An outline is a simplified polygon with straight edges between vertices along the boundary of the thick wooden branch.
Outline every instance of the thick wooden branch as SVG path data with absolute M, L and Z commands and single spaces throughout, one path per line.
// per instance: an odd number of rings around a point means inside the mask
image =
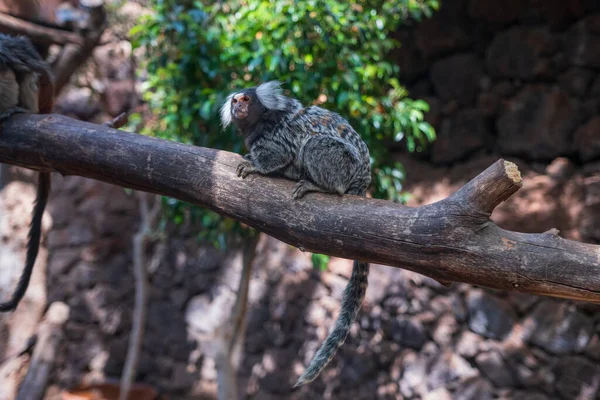
M 241 157 L 235 154 L 136 135 L 55 115 L 17 115 L 0 125 L 0 161 L 33 169 L 79 175 L 122 186 L 170 196 L 202 206 L 245 223 L 287 243 L 310 251 L 404 268 L 444 281 L 460 281 L 494 288 L 521 291 L 600 303 L 600 246 L 565 240 L 552 233 L 526 234 L 503 230 L 489 220 L 489 212 L 521 187 L 521 178 L 515 165 L 500 159 L 448 199 L 414 209 L 386 201 L 350 196 L 311 194 L 295 202 L 291 197 L 294 182 L 252 175 L 244 180 L 234 174 Z

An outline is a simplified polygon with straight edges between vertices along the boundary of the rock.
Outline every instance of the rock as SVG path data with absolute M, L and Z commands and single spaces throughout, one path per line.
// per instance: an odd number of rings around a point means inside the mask
M 147 328 L 147 332 L 144 345 L 152 354 L 159 355 L 169 354 L 175 361 L 183 361 L 187 362 L 190 353 L 194 348 L 193 341 L 188 336 L 186 323 L 184 316 L 176 306 L 169 302 L 165 301 L 156 300 L 149 303 L 146 330 Z
M 221 290 L 221 295 L 211 300 L 208 295 L 201 295 L 193 297 L 188 303 L 185 312 L 185 319 L 190 329 L 204 335 L 213 333 L 216 329 L 224 323 L 229 315 L 231 307 L 235 300 L 233 294 Z
M 71 87 L 67 90 L 64 90 L 56 101 L 54 112 L 72 116 L 85 121 L 92 119 L 96 115 L 101 112 L 101 108 L 98 102 L 94 97 L 91 88 L 79 88 Z
M 464 50 L 468 47 L 470 40 L 458 23 L 451 23 L 450 20 L 457 20 L 457 18 L 450 15 L 452 12 L 451 7 L 444 4 L 439 12 L 434 13 L 432 18 L 425 19 L 418 24 L 415 29 L 415 37 L 417 46 L 425 60 L 431 60 L 438 57 Z
M 377 389 L 377 399 L 393 399 L 398 397 L 399 392 L 398 385 L 394 382 L 386 382 L 382 383 L 379 383 Z M 372 394 L 367 395 L 373 395 Z
M 66 228 L 53 230 L 48 233 L 48 248 L 55 248 L 71 246 L 73 247 L 83 245 L 93 241 L 94 235 L 88 220 L 81 218 L 73 218 Z
M 493 388 L 491 384 L 486 380 L 482 378 L 475 378 L 463 383 L 454 393 L 453 400 L 491 400 L 494 398 L 493 393 Z
M 462 356 L 468 358 L 472 358 L 478 353 L 480 345 L 482 341 L 481 337 L 469 331 L 463 331 L 459 339 L 456 347 L 456 351 Z
M 596 68 L 600 67 L 600 15 L 593 15 L 583 19 L 571 27 L 566 34 L 564 39 L 566 52 L 569 61 L 571 65 L 590 67 Z
M 371 268 L 372 271 L 369 275 L 369 289 L 366 294 L 364 303 L 373 305 L 381 303 L 389 294 L 387 289 L 389 284 L 392 280 L 399 280 L 399 270 L 395 268 L 382 267 L 380 268 Z M 343 279 L 342 290 L 344 289 L 347 283 L 347 279 Z
M 125 18 L 129 21 L 135 21 L 139 20 L 143 16 L 152 14 L 149 8 L 144 7 L 140 4 L 135 3 L 127 2 L 120 7 L 119 11 L 119 15 L 124 18 Z
M 453 297 L 446 295 L 438 295 L 432 299 L 429 303 L 429 310 L 433 312 L 437 316 L 439 317 L 447 313 L 453 313 Z M 432 280 L 427 280 L 426 282 L 432 281 L 437 282 Z
M 555 41 L 552 36 L 545 28 L 533 28 L 515 27 L 496 35 L 487 51 L 486 60 L 487 73 L 496 78 L 511 78 L 529 80 L 535 78 L 553 76 L 550 67 L 550 56 L 555 48 Z
M 591 118 L 600 114 L 600 98 L 591 98 L 587 96 L 581 100 L 580 105 L 580 110 L 581 120 L 586 120 Z
M 464 53 L 448 57 L 435 62 L 431 68 L 430 77 L 439 98 L 447 102 L 455 99 L 460 105 L 469 105 L 473 103 L 478 90 L 479 82 L 483 74 L 483 63 L 474 53 Z
M 437 127 L 441 120 L 441 105 L 440 101 L 437 97 L 431 96 L 423 96 L 422 99 L 429 104 L 429 111 L 425 113 L 424 120 L 433 126 Z
M 480 353 L 475 360 L 477 366 L 496 387 L 512 387 L 515 383 L 508 367 L 499 353 L 495 351 Z
M 513 292 L 508 295 L 507 299 L 513 308 L 519 313 L 525 313 L 530 309 L 540 300 L 540 296 L 526 293 Z
M 290 374 L 285 365 L 289 365 L 289 360 L 294 360 L 296 355 L 292 349 L 277 349 L 273 350 L 270 350 L 263 355 L 260 366 L 264 376 L 260 381 L 261 389 L 262 390 L 278 394 L 288 394 L 291 388 L 288 386 L 291 382 L 293 377 Z
M 580 356 L 565 357 L 557 365 L 554 372 L 556 377 L 555 385 L 556 391 L 564 400 L 577 399 L 595 399 L 600 385 L 600 368 L 595 364 Z
M 600 116 L 595 116 L 585 124 L 577 129 L 574 136 L 575 147 L 582 162 L 588 162 L 596 159 L 600 159 Z
M 471 18 L 478 20 L 482 20 L 489 23 L 501 25 L 506 24 L 516 20 L 522 11 L 524 4 L 522 1 L 516 0 L 510 0 L 499 2 L 492 0 L 469 0 L 468 7 L 468 13 Z
M 477 99 L 477 108 L 483 117 L 493 117 L 498 112 L 500 104 L 499 98 L 495 95 L 491 93 L 481 93 Z
M 449 391 L 445 388 L 438 388 L 434 390 L 429 392 L 423 396 L 422 395 L 422 400 L 452 400 L 452 396 Z
M 496 96 L 502 99 L 506 99 L 511 97 L 516 94 L 521 85 L 516 84 L 512 81 L 505 80 L 497 81 L 491 89 L 491 93 Z
M 442 353 L 433 363 L 426 379 L 427 381 L 427 386 L 430 390 L 440 387 L 448 387 L 448 385 L 459 382 L 461 383 L 471 378 L 478 376 L 477 370 L 472 367 L 466 360 L 449 350 Z
M 414 33 L 407 29 L 399 29 L 395 32 L 391 33 L 392 38 L 402 43 L 402 46 L 392 49 L 389 57 L 391 62 L 392 62 L 398 66 L 402 74 L 402 78 L 407 81 L 411 81 L 420 76 L 427 71 L 428 65 L 418 48 L 414 37 Z
M 396 314 L 403 315 L 408 311 L 409 307 L 409 303 L 407 299 L 403 297 L 397 296 L 392 296 L 385 299 L 383 303 L 384 309 L 390 313 L 396 315 Z
M 594 335 L 588 344 L 586 348 L 583 353 L 585 354 L 591 358 L 596 361 L 600 361 L 600 340 L 598 336 L 599 335 Z
M 404 369 L 402 376 L 402 378 L 399 383 L 400 392 L 405 397 L 411 397 L 417 394 L 427 393 L 427 389 L 424 377 L 427 376 L 427 365 L 430 359 L 423 352 L 417 353 L 410 351 L 403 357 L 402 362 Z
M 410 318 L 401 317 L 397 317 L 389 321 L 382 321 L 382 325 L 384 337 L 398 343 L 402 346 L 418 350 L 422 348 L 426 340 L 424 329 L 421 323 Z
M 77 289 L 84 289 L 91 288 L 98 283 L 99 279 L 101 275 L 99 269 L 95 265 L 88 263 L 84 261 L 79 261 L 69 274 L 69 276 L 71 283 L 74 287 L 71 292 L 76 294 L 79 290 Z
M 376 361 L 376 355 L 369 349 L 360 353 L 352 349 L 349 348 L 345 349 L 341 349 L 341 354 L 345 361 L 339 376 L 341 382 L 341 386 L 351 387 L 355 385 L 366 377 L 375 375 L 378 371 L 378 365 Z M 282 359 L 282 366 L 285 365 L 288 359 Z M 290 359 L 294 356 L 290 355 Z
M 133 96 L 135 92 L 135 86 L 133 80 L 124 80 L 122 81 L 111 81 L 106 84 L 105 92 L 103 94 L 103 100 L 106 112 L 113 117 L 115 117 L 124 112 L 129 110 Z
M 592 176 L 584 181 L 585 201 L 585 207 L 581 214 L 581 221 L 582 226 L 580 230 L 583 237 L 593 241 L 600 241 L 600 180 L 596 177 Z
M 115 290 L 105 285 L 96 285 L 91 289 L 84 292 L 83 296 L 88 308 L 97 320 L 101 331 L 108 335 L 114 335 L 123 325 L 123 316 L 124 308 L 112 309 L 111 305 L 116 303 L 117 299 Z
M 531 6 L 534 8 L 535 12 L 539 13 L 547 22 L 551 29 L 556 30 L 561 30 L 570 24 L 572 20 L 580 18 L 585 15 L 585 10 L 581 1 L 544 0 L 531 2 Z
M 560 88 L 570 94 L 577 97 L 583 97 L 586 95 L 591 82 L 595 75 L 596 74 L 588 69 L 577 67 L 572 67 L 558 77 Z
M 562 302 L 551 300 L 544 300 L 536 306 L 530 316 L 527 317 L 523 325 L 524 329 L 523 336 L 525 340 L 550 352 L 556 354 L 567 354 L 573 352 L 579 352 L 585 349 L 593 334 L 593 321 L 588 317 L 579 311 L 574 305 Z
M 70 311 L 70 321 L 84 325 L 88 325 L 94 322 L 93 316 L 87 305 L 81 297 L 74 297 L 69 301 Z
M 436 327 L 433 332 L 433 338 L 436 343 L 441 346 L 449 346 L 452 344 L 454 335 L 455 335 L 459 328 L 456 319 L 452 315 L 446 314 L 439 318 Z
M 506 338 L 511 331 L 515 321 L 515 314 L 513 310 L 506 301 L 493 296 L 479 289 L 475 289 L 468 292 L 467 305 L 469 312 L 469 328 L 474 332 L 489 338 L 499 340 Z
M 537 386 L 542 382 L 539 378 L 539 371 L 534 372 L 532 369 L 524 365 L 518 364 L 513 370 L 515 371 L 516 379 L 519 384 L 524 387 L 532 387 Z
M 563 157 L 559 157 L 552 161 L 552 163 L 545 168 L 545 174 L 549 176 L 552 180 L 563 183 L 568 182 L 573 176 L 577 172 L 576 167 L 572 161 L 567 158 Z M 524 299 L 519 299 L 519 303 L 523 301 L 527 303 L 531 303 L 531 299 L 530 302 L 523 298 Z M 532 296 L 530 297 L 539 298 L 539 296 Z
M 48 274 L 54 276 L 59 275 L 67 273 L 70 269 L 75 263 L 79 259 L 81 251 L 76 248 L 60 248 L 53 251 L 51 255 L 48 267 Z
M 463 299 L 462 296 L 457 293 L 451 293 L 452 303 L 452 309 L 455 317 L 457 321 L 462 323 L 466 321 L 468 316 L 468 312 Z
M 598 97 L 600 96 L 600 76 L 596 76 L 593 82 L 589 91 L 589 93 L 591 96 Z
M 172 375 L 171 380 L 170 390 L 190 390 L 196 380 L 196 376 L 193 372 L 189 370 L 187 364 L 182 362 L 178 362 L 174 364 Z
M 443 120 L 440 128 L 437 133 L 436 141 L 432 144 L 431 157 L 432 162 L 439 164 L 450 164 L 454 162 L 463 160 L 474 152 L 492 142 L 492 136 L 488 129 L 485 119 L 477 109 L 466 109 L 459 112 L 453 116 Z M 460 145 L 457 145 L 457 138 L 460 138 Z
M 131 56 L 132 47 L 130 41 L 122 41 L 118 43 L 112 42 L 106 45 L 97 47 L 94 50 L 93 57 L 96 62 L 101 78 L 118 81 L 131 79 L 132 73 L 132 68 L 133 68 Z
M 512 398 L 514 400 L 550 400 L 550 398 L 544 394 L 539 392 L 525 391 L 517 391 L 513 393 Z
M 377 361 L 380 366 L 386 367 L 390 365 L 394 360 L 397 355 L 401 350 L 401 346 L 397 343 L 388 340 L 384 340 L 380 342 L 372 345 L 373 350 L 376 355 Z
M 538 160 L 549 160 L 570 152 L 572 147 L 572 135 L 579 121 L 576 107 L 562 91 L 542 86 L 528 86 L 512 99 L 508 103 L 505 110 L 496 121 L 496 125 L 498 132 L 498 147 L 503 155 L 523 156 Z

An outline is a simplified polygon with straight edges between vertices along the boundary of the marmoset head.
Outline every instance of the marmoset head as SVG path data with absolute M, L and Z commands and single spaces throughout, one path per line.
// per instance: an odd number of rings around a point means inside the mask
M 227 127 L 232 122 L 238 127 L 249 127 L 254 125 L 260 121 L 264 114 L 273 111 L 282 111 L 286 109 L 286 97 L 281 94 L 280 83 L 276 81 L 272 81 L 262 84 L 257 87 L 248 88 L 229 95 L 226 100 L 220 111 L 223 128 Z

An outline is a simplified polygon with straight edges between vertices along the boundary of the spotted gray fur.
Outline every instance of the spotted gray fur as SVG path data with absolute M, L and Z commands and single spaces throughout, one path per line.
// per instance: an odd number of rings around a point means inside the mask
M 292 195 L 294 199 L 299 199 L 309 192 L 321 192 L 364 196 L 371 180 L 370 156 L 367 146 L 350 124 L 338 114 L 316 106 L 303 107 L 297 100 L 284 96 L 277 82 L 269 82 L 254 88 L 245 89 L 230 96 L 222 109 L 221 119 L 224 127 L 232 122 L 244 137 L 249 153 L 237 168 L 237 174 L 243 178 L 252 173 L 283 176 L 298 181 Z M 355 261 L 351 277 L 343 294 L 340 313 L 334 327 L 295 386 L 299 386 L 315 379 L 329 362 L 346 339 L 363 301 L 368 283 L 369 264 Z M 240 92 L 247 95 L 252 99 L 250 116 L 240 121 L 234 117 L 232 97 Z

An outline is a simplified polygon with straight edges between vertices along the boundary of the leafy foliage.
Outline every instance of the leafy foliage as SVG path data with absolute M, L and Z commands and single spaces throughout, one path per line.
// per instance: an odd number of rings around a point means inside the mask
M 295 1 L 291 0 L 265 1 L 253 0 L 218 2 L 151 0 L 155 13 L 147 17 L 132 30 L 135 46 L 146 48 L 148 56 L 145 98 L 157 118 L 148 128 L 147 132 L 164 138 L 242 153 L 244 141 L 231 129 L 223 131 L 219 125 L 218 110 L 229 92 L 273 79 L 281 81 L 288 94 L 300 100 L 304 104 L 318 104 L 347 118 L 367 143 L 371 152 L 374 175 L 372 190 L 374 196 L 399 201 L 404 171 L 399 163 L 389 163 L 389 141 L 405 141 L 409 151 L 419 150 L 436 137 L 433 128 L 422 119 L 429 106 L 421 100 L 410 100 L 398 79 L 398 67 L 386 57 L 398 43 L 389 36 L 408 16 L 418 19 L 429 16 L 439 5 L 438 0 L 365 0 L 352 3 L 328 0 Z M 201 219 L 207 234 L 217 242 L 225 231 L 238 230 L 239 226 L 212 213 L 196 209 L 190 213 Z M 172 217 L 177 221 L 182 219 L 184 206 L 176 200 L 168 200 Z

